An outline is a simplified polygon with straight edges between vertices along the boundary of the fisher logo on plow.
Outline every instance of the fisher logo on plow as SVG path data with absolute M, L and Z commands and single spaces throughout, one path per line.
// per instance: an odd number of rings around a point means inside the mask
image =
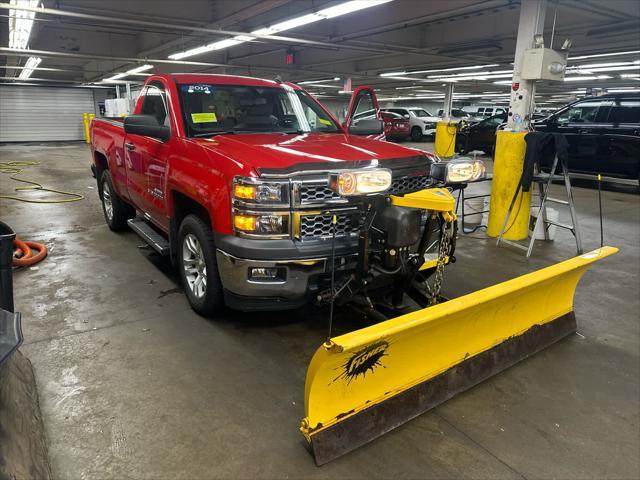
M 342 372 L 339 376 L 334 379 L 334 382 L 342 378 L 349 384 L 360 375 L 365 376 L 369 370 L 372 372 L 378 367 L 384 367 L 381 362 L 382 357 L 387 356 L 386 352 L 389 346 L 389 342 L 382 340 L 370 345 L 352 355 L 340 368 Z

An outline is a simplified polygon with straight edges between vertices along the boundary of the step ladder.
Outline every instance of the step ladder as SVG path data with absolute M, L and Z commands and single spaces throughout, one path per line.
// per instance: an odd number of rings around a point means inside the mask
M 554 158 L 550 173 L 537 172 L 533 176 L 533 182 L 537 183 L 539 191 L 540 203 L 535 221 L 531 238 L 527 246 L 502 238 L 505 232 L 511 215 L 517 199 L 522 190 L 522 178 L 517 188 L 509 208 L 496 244 L 498 247 L 502 242 L 526 251 L 526 258 L 530 257 L 533 250 L 538 224 L 541 220 L 543 223 L 544 240 L 549 240 L 549 235 L 548 230 L 551 225 L 568 230 L 574 235 L 578 254 L 583 254 L 582 242 L 574 205 L 571 185 L 567 166 L 565 162 L 559 161 L 557 153 Z M 548 219 L 546 210 L 547 202 L 565 205 L 569 207 L 571 219 L 571 224 L 567 224 L 550 220 Z M 567 200 L 560 199 L 549 196 L 549 189 L 553 181 L 563 181 L 566 189 Z M 558 163 L 561 163 L 562 174 L 557 174 Z

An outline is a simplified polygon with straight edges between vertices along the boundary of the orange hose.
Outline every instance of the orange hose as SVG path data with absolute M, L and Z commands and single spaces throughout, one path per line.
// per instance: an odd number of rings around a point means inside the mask
M 14 251 L 13 266 L 19 267 L 30 266 L 44 259 L 47 254 L 47 249 L 44 244 L 28 241 L 23 241 L 17 238 L 13 241 Z M 38 252 L 34 256 L 33 252 L 34 250 Z

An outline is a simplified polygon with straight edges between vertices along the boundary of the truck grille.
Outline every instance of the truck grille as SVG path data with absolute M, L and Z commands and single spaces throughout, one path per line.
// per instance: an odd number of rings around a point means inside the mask
M 397 194 L 403 194 L 418 191 L 427 188 L 430 183 L 430 178 L 426 174 L 421 176 L 406 176 L 394 178 L 390 189 L 390 193 Z
M 300 187 L 300 204 L 313 204 L 324 203 L 335 200 L 339 200 L 341 197 L 327 186 L 326 184 L 302 184 Z
M 305 215 L 300 218 L 300 240 L 307 240 L 323 238 L 331 238 L 333 234 L 332 215 Z M 351 234 L 357 234 L 361 226 L 362 220 L 362 215 L 358 214 L 351 213 L 347 214 L 337 214 L 336 237 L 341 237 Z
M 321 183 L 302 183 L 299 188 L 299 203 L 302 205 L 315 205 L 338 202 L 345 199 L 329 188 L 325 181 Z M 396 194 L 403 194 L 418 191 L 427 188 L 430 183 L 430 178 L 428 175 L 410 176 L 394 177 L 389 193 Z

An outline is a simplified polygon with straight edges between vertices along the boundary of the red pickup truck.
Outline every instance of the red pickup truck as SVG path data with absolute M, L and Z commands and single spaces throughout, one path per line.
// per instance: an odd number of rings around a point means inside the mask
M 164 74 L 149 77 L 137 102 L 134 114 L 122 119 L 94 119 L 91 129 L 92 166 L 108 227 L 117 232 L 129 226 L 161 254 L 170 256 L 179 271 L 191 306 L 200 314 L 211 315 L 225 305 L 244 310 L 294 308 L 319 297 L 328 280 L 329 257 L 347 270 L 349 257 L 357 254 L 364 218 L 362 197 L 349 195 L 356 191 L 366 196 L 383 189 L 385 193 L 404 194 L 431 186 L 430 167 L 437 158 L 427 153 L 371 138 L 384 134 L 381 117 L 351 120 L 357 113 L 379 108 L 372 88 L 358 87 L 351 100 L 347 120 L 342 126 L 331 113 L 300 87 L 290 83 L 245 77 L 207 74 Z

